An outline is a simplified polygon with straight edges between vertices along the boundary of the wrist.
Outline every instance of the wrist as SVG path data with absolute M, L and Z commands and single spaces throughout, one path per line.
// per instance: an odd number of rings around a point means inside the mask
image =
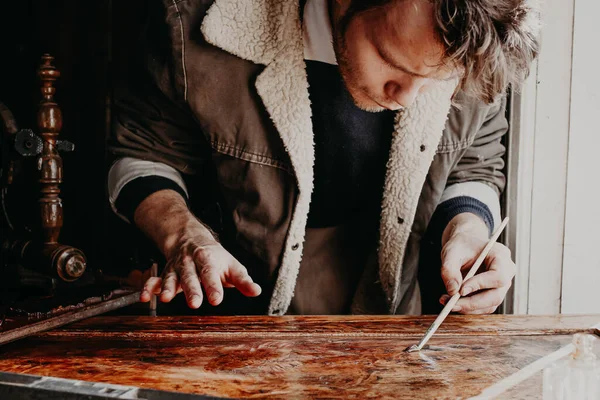
M 449 222 L 444 231 L 442 237 L 442 246 L 451 238 L 459 234 L 464 234 L 481 238 L 487 240 L 489 237 L 489 229 L 484 220 L 479 216 L 473 213 L 465 212 L 457 215 Z
M 173 221 L 163 228 L 163 233 L 157 243 L 160 250 L 167 259 L 171 258 L 171 255 L 180 248 L 183 243 L 189 241 L 192 237 L 194 243 L 199 246 L 215 243 L 216 239 L 211 230 L 200 221 L 188 210 L 186 213 L 176 216 Z
M 210 230 L 203 225 L 192 213 L 188 208 L 184 198 L 177 192 L 170 190 L 163 190 L 154 193 L 142 201 L 135 211 L 134 216 L 135 223 L 155 244 L 164 256 L 168 258 L 178 245 L 182 238 L 191 235 L 195 237 L 197 241 L 210 243 L 215 240 Z

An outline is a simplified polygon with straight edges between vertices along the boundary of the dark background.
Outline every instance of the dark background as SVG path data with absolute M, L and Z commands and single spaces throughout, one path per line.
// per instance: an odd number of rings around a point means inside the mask
M 55 97 L 63 112 L 63 129 L 58 138 L 75 143 L 75 152 L 62 154 L 64 169 L 61 193 L 64 209 L 64 224 L 59 242 L 82 248 L 88 259 L 88 268 L 98 268 L 124 274 L 137 262 L 146 262 L 137 259 L 135 246 L 120 246 L 126 240 L 145 241 L 137 232 L 113 214 L 107 200 L 106 177 L 108 166 L 106 159 L 106 139 L 110 128 L 112 87 L 124 77 L 124 72 L 136 49 L 136 42 L 142 30 L 148 1 L 138 0 L 115 1 L 107 0 L 82 1 L 74 0 L 20 0 L 1 3 L 0 8 L 0 99 L 14 114 L 20 128 L 32 128 L 37 134 L 36 115 L 41 97 L 37 71 L 43 54 L 48 53 L 55 58 L 54 63 L 61 73 Z M 39 196 L 34 157 L 23 161 L 23 172 L 18 178 L 11 195 L 20 198 L 13 207 L 12 212 L 23 216 L 23 222 L 29 223 L 32 218 L 40 219 L 36 201 Z

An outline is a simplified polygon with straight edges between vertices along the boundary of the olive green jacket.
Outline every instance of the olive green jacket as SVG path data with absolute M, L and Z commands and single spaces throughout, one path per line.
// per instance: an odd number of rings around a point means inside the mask
M 153 11 L 146 39 L 144 67 L 117 96 L 117 110 L 110 150 L 115 157 L 133 157 L 162 162 L 175 168 L 204 190 L 198 201 L 197 214 L 218 233 L 225 246 L 248 267 L 250 273 L 272 283 L 267 312 L 274 315 L 284 314 L 290 305 L 300 264 L 313 183 L 314 147 L 307 79 L 303 53 L 302 31 L 298 0 L 166 0 Z M 490 191 L 495 202 L 504 185 L 501 136 L 507 132 L 504 100 L 488 106 L 459 97 L 461 109 L 450 106 L 457 82 L 443 82 L 429 92 L 420 95 L 412 106 L 397 115 L 383 194 L 378 250 L 365 270 L 353 303 L 353 313 L 419 313 L 419 290 L 416 281 L 421 238 L 445 191 L 467 182 L 477 182 Z M 216 208 L 220 218 L 213 216 Z

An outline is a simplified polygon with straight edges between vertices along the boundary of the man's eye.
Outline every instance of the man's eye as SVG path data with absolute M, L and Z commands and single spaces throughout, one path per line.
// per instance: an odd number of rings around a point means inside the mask
M 382 58 L 383 61 L 385 65 L 391 69 L 392 69 L 396 70 L 397 68 L 385 59 Z

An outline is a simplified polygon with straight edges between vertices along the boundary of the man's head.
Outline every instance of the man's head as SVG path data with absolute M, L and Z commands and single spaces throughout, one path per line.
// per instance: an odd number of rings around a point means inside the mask
M 492 102 L 509 84 L 521 81 L 529 73 L 529 65 L 538 53 L 537 29 L 538 13 L 527 4 L 533 0 L 333 0 L 332 14 L 334 34 L 334 46 L 341 73 L 348 89 L 358 106 L 366 110 L 400 109 L 411 104 L 418 94 L 445 80 L 460 79 L 459 89 L 488 103 Z

